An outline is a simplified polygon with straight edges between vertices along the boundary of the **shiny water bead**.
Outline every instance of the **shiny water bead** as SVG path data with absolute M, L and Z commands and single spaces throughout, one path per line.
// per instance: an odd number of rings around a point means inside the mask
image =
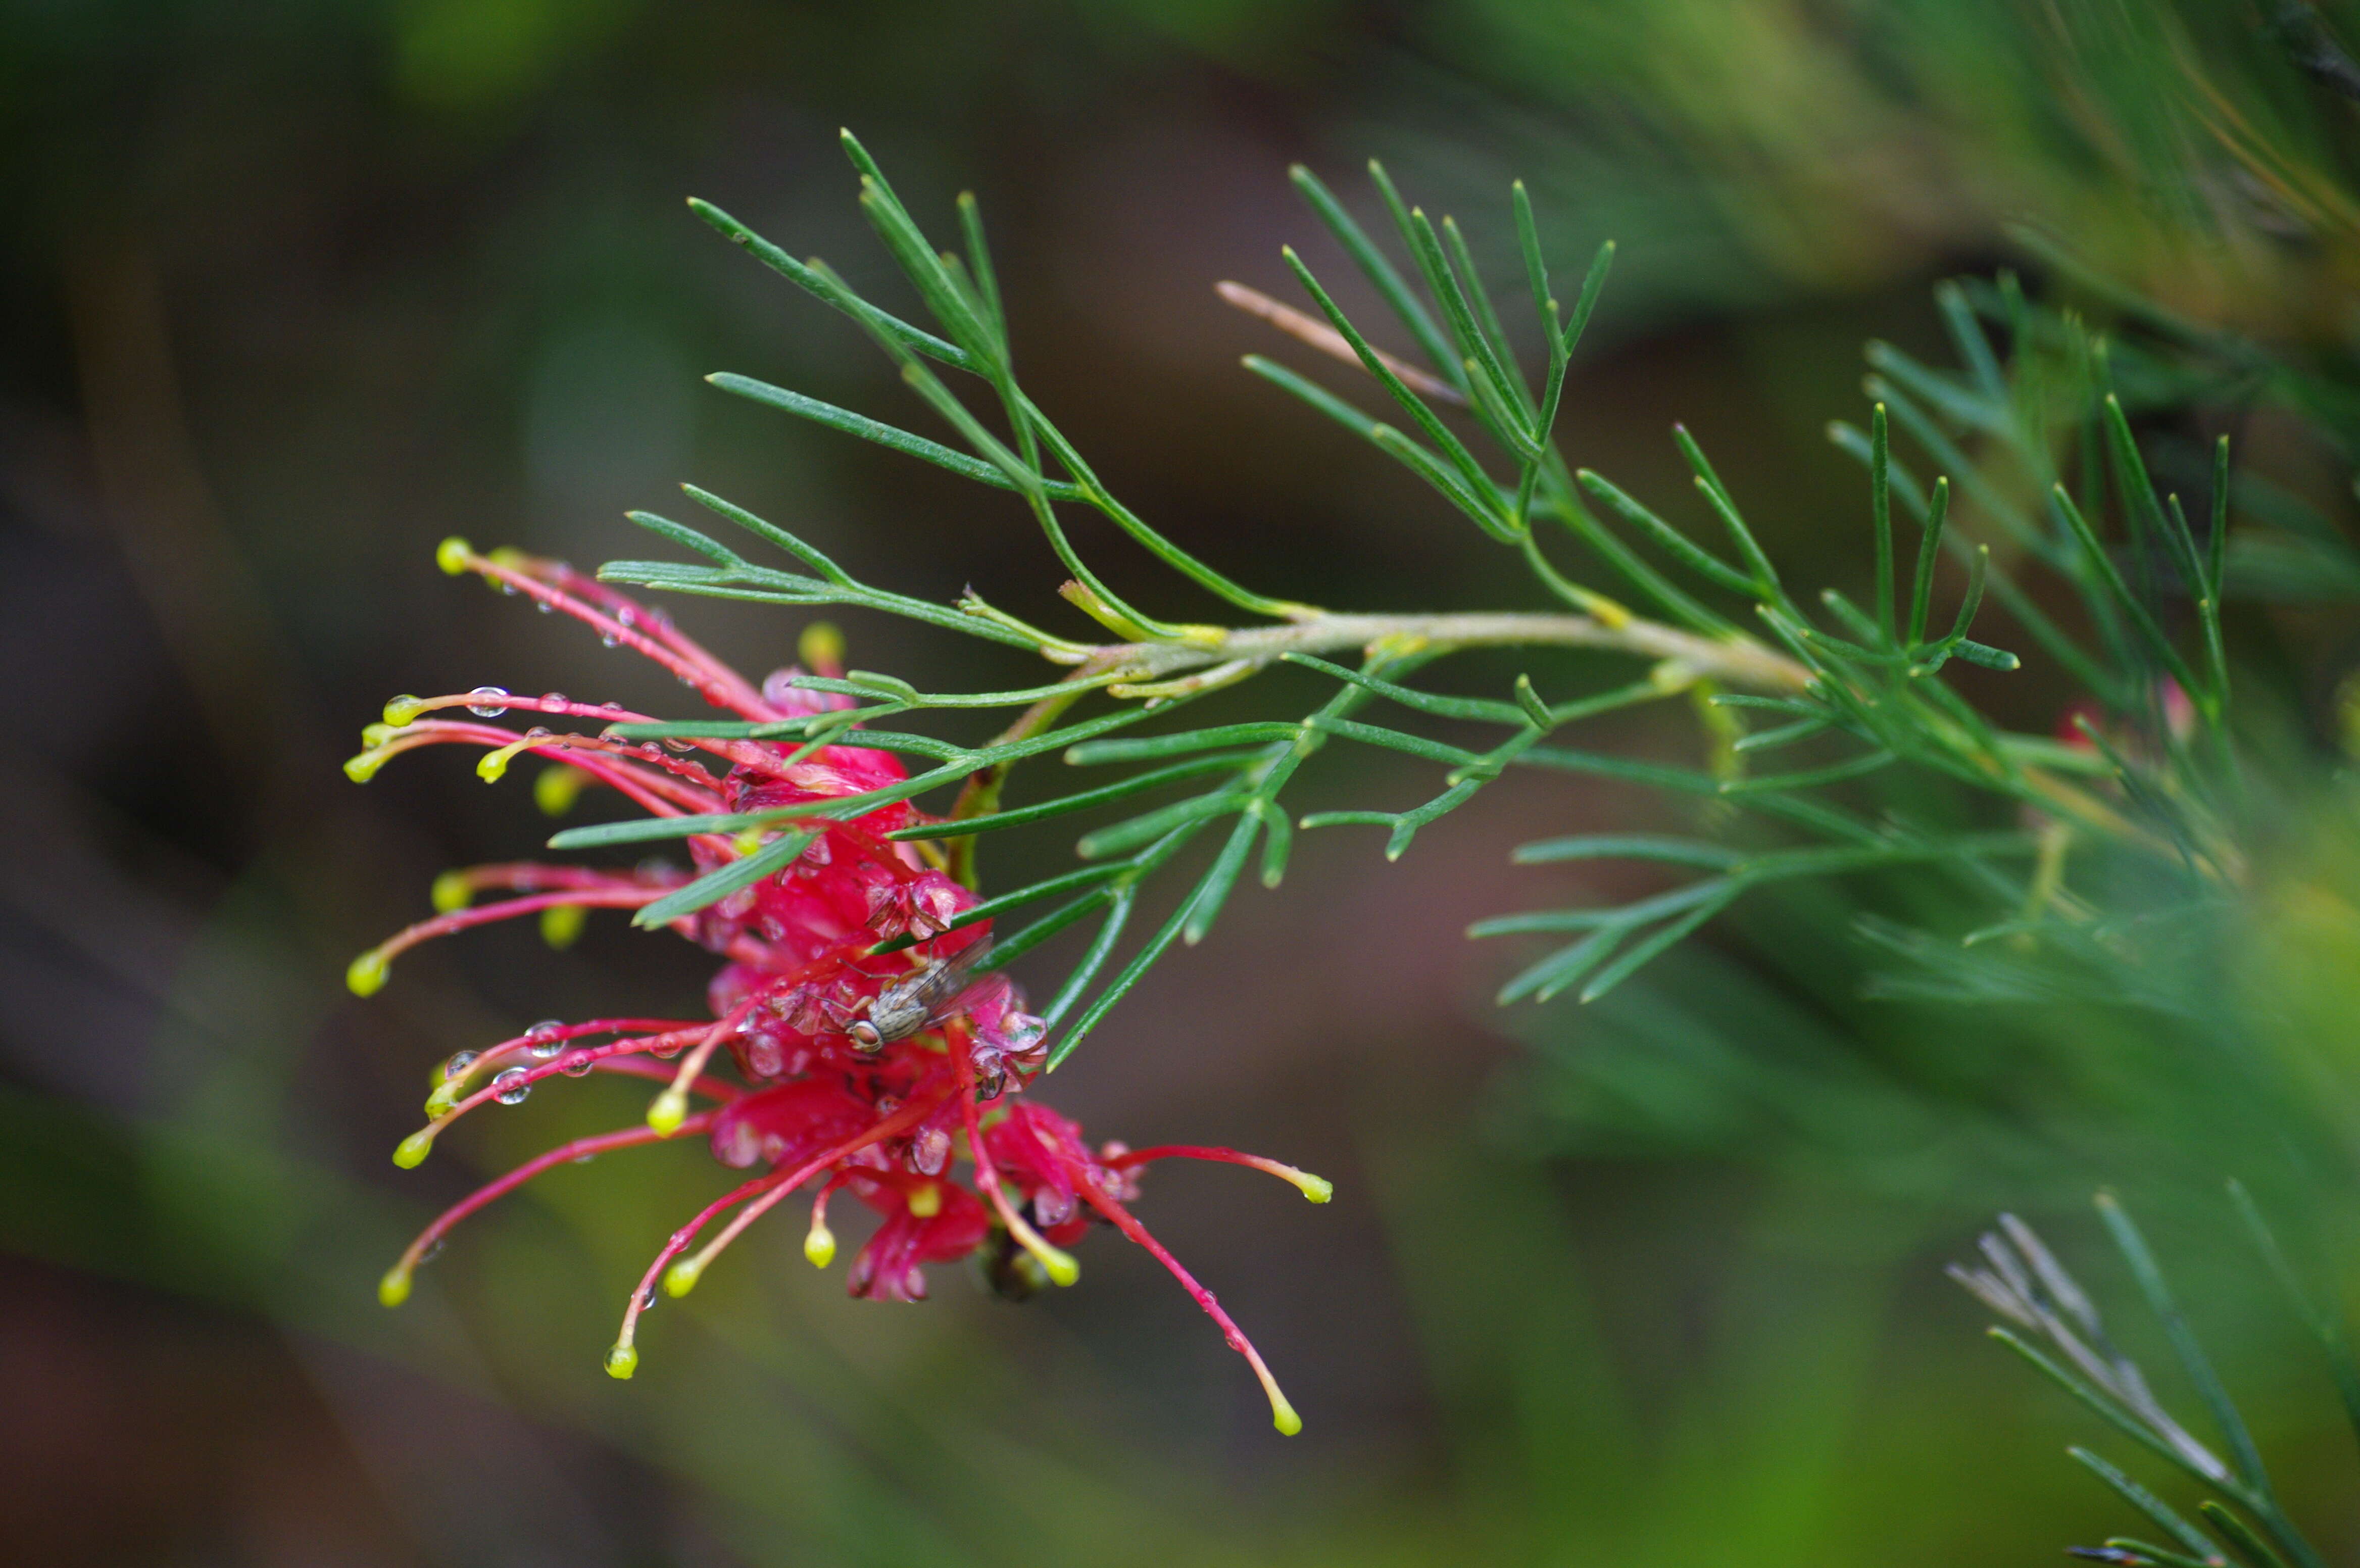
M 568 706 L 569 700 L 563 693 L 552 691 L 543 694 L 540 700 L 544 711 L 562 711 Z
M 554 1056 L 563 1047 L 562 1035 L 563 1025 L 562 1020 L 552 1018 L 541 1021 L 529 1028 L 524 1036 L 532 1055 L 541 1059 L 546 1059 Z
M 477 1058 L 479 1054 L 473 1050 L 463 1050 L 454 1054 L 442 1065 L 442 1075 L 445 1081 L 461 1078 Z
M 527 1071 L 519 1068 L 511 1068 L 495 1077 L 493 1085 L 496 1099 L 503 1105 L 515 1105 L 522 1102 L 530 1094 L 531 1087 Z
M 500 717 L 507 709 L 504 703 L 469 704 L 468 711 L 477 717 L 490 718 Z M 511 695 L 505 689 L 495 685 L 483 685 L 471 690 L 468 695 L 475 697 L 505 698 Z
M 569 1077 L 581 1077 L 591 1071 L 596 1058 L 594 1053 L 587 1049 L 578 1049 L 566 1055 L 560 1064 L 560 1070 Z

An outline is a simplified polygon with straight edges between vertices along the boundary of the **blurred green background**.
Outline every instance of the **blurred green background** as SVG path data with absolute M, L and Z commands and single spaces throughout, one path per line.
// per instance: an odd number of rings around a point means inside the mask
M 2352 223 L 2322 187 L 2312 244 L 2257 259 L 2206 227 L 2238 194 L 2176 190 L 2117 111 L 2155 86 L 2117 68 L 2158 40 L 2224 82 L 2230 119 L 2300 143 L 2348 104 L 2306 101 L 2252 6 L 1650 0 L 755 5 L 748 0 L 252 0 L 240 4 L 11 2 L 0 10 L 0 661 L 14 747 L 0 766 L 0 1536 L 12 1561 L 45 1563 L 1986 1563 L 2038 1560 L 2133 1522 L 2057 1452 L 2090 1425 L 1979 1338 L 1983 1313 L 1939 1277 L 1998 1206 L 2046 1221 L 2068 1257 L 2094 1259 L 2085 1195 L 2114 1180 L 2144 1212 L 2322 1546 L 2360 1547 L 2347 1447 L 2293 1337 L 2229 1247 L 2217 1179 L 2268 1138 L 2161 1036 L 1862 1001 L 1843 910 L 1802 897 L 1748 915 L 1598 1010 L 1493 1011 L 1509 955 L 1459 939 L 1467 920 L 1579 890 L 1585 873 L 1510 868 L 1507 848 L 1546 831 L 1655 820 L 1661 802 L 1562 779 L 1506 780 L 1388 867 L 1367 838 L 1311 836 L 1292 876 L 1141 990 L 1045 1094 L 1099 1136 L 1254 1147 L 1336 1179 L 1332 1208 L 1220 1168 L 1159 1169 L 1142 1213 L 1254 1333 L 1308 1424 L 1283 1442 L 1233 1355 L 1148 1258 L 1095 1238 L 1080 1288 L 1013 1309 L 938 1269 L 935 1300 L 912 1310 L 847 1301 L 779 1223 L 650 1322 L 635 1382 L 598 1371 L 628 1283 L 671 1226 L 725 1184 L 697 1149 L 657 1149 L 557 1173 L 464 1228 L 399 1314 L 375 1305 L 377 1275 L 433 1208 L 549 1142 L 637 1117 L 644 1092 L 602 1079 L 475 1121 L 415 1174 L 388 1164 L 436 1061 L 541 1017 L 695 1006 L 706 960 L 606 918 L 563 954 L 504 928 L 416 955 L 366 1004 L 341 987 L 350 955 L 422 913 L 438 869 L 527 854 L 546 832 L 527 795 L 430 752 L 357 789 L 335 767 L 388 695 L 500 685 L 662 703 L 667 682 L 432 568 L 448 533 L 589 562 L 646 550 L 620 514 L 693 479 L 793 527 L 875 581 L 939 598 L 961 587 L 1061 627 L 1054 565 L 1008 499 L 722 397 L 696 378 L 730 367 L 905 422 L 915 407 L 858 334 L 722 244 L 680 204 L 694 193 L 883 289 L 834 132 L 853 126 L 930 221 L 967 186 L 984 199 L 1029 385 L 1137 510 L 1257 587 L 1365 608 L 1504 607 L 1535 599 L 1438 502 L 1236 367 L 1268 338 L 1210 291 L 1225 277 L 1284 295 L 1281 242 L 1341 273 L 1284 181 L 1300 159 L 1366 211 L 1371 153 L 1513 277 L 1506 181 L 1525 176 L 1560 255 L 1622 245 L 1562 424 L 1569 452 L 1644 495 L 1683 485 L 1666 427 L 1688 421 L 1799 581 L 1852 580 L 1866 508 L 1823 422 L 1862 417 L 1861 339 L 1944 354 L 1928 286 L 2015 256 L 2003 225 L 2028 217 L 2179 309 L 2322 356 L 2348 353 Z M 2353 928 L 2295 908 L 2301 1032 L 2330 1096 L 2350 1093 Z M 853 661 L 933 685 L 1021 674 L 946 639 L 854 620 Z M 790 657 L 792 617 L 691 604 L 681 619 L 755 675 Z M 2037 669 L 1976 688 L 2015 724 L 2044 731 L 2069 694 Z M 1153 606 L 1190 609 L 1113 540 L 1085 537 L 1112 582 Z M 1412 797 L 1424 774 L 1369 765 L 1333 789 Z M 2295 450 L 2287 467 L 2349 514 L 2340 472 Z M 2332 616 L 2296 628 L 2323 669 L 2351 632 Z M 1605 739 L 1668 751 L 1694 740 L 1631 728 Z

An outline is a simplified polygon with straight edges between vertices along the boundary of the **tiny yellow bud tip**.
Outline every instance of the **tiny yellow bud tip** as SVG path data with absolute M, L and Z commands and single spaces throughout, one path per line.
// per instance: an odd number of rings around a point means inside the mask
M 1037 1256 L 1052 1280 L 1061 1287 L 1070 1287 L 1077 1282 L 1079 1276 L 1078 1264 L 1072 1256 L 1056 1248 L 1044 1246 Z
M 816 1227 L 806 1237 L 803 1249 L 806 1258 L 816 1267 L 824 1269 L 830 1266 L 836 1252 L 836 1245 L 835 1236 L 824 1227 Z
M 1301 1419 L 1284 1396 L 1273 1392 L 1272 1398 L 1274 1428 L 1283 1435 L 1293 1436 L 1299 1433 L 1303 1425 Z
M 454 870 L 443 872 L 434 879 L 430 891 L 430 898 L 433 908 L 440 914 L 448 914 L 467 907 L 472 900 L 473 887 L 464 872 Z
M 434 553 L 437 565 L 448 575 L 456 576 L 465 572 L 473 554 L 472 548 L 466 540 L 458 536 L 450 536 L 441 543 Z
M 347 987 L 357 997 L 368 997 L 379 991 L 386 983 L 389 968 L 389 962 L 379 949 L 371 949 L 355 958 L 348 967 L 345 977 Z
M 351 781 L 359 784 L 368 783 L 382 763 L 383 758 L 376 748 L 355 755 L 343 764 L 343 770 Z
M 393 1162 L 401 1168 L 413 1168 L 421 1164 L 431 1152 L 434 1135 L 432 1129 L 416 1132 L 402 1140 L 393 1155 Z
M 377 1288 L 378 1299 L 383 1307 L 393 1308 L 400 1305 L 410 1297 L 411 1287 L 411 1273 L 406 1266 L 397 1265 L 382 1277 Z
M 586 909 L 580 905 L 562 905 L 544 909 L 540 916 L 540 932 L 546 945 L 553 949 L 562 950 L 570 947 L 580 936 L 586 924 Z
M 840 630 L 830 621 L 814 621 L 803 629 L 798 639 L 798 658 L 806 668 L 816 671 L 841 665 L 846 652 L 846 641 Z
M 647 1124 L 661 1135 L 669 1136 L 677 1130 L 686 1119 L 687 1108 L 685 1096 L 674 1091 L 665 1091 L 651 1102 L 647 1116 Z
M 579 770 L 563 764 L 557 764 L 545 769 L 535 778 L 534 794 L 536 805 L 546 815 L 552 817 L 567 815 L 589 777 Z
M 1297 1184 L 1308 1201 L 1324 1204 L 1331 1201 L 1334 1190 L 1333 1184 L 1327 1179 L 1308 1173 L 1299 1173 Z
M 683 1260 L 672 1266 L 665 1274 L 664 1286 L 667 1293 L 675 1299 L 684 1297 L 694 1288 L 701 1275 L 701 1266 L 692 1261 Z
M 415 720 L 426 708 L 421 698 L 407 694 L 388 699 L 383 710 L 384 724 L 397 729 L 405 727 Z
M 618 1343 L 606 1354 L 604 1365 L 609 1376 L 619 1380 L 628 1380 L 635 1373 L 639 1358 L 635 1346 Z

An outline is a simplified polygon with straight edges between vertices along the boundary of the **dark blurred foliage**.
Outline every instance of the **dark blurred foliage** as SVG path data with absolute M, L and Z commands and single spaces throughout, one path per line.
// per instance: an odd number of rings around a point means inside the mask
M 432 569 L 444 533 L 592 561 L 640 550 L 620 513 L 692 478 L 781 520 L 880 582 L 1055 618 L 1055 570 L 1011 504 L 710 393 L 694 378 L 724 366 L 890 413 L 905 395 L 858 335 L 716 241 L 679 203 L 705 195 L 792 247 L 880 282 L 833 133 L 853 124 L 927 214 L 972 185 L 989 212 L 1031 387 L 1141 510 L 1248 582 L 1369 608 L 1496 603 L 1488 560 L 1435 502 L 1235 369 L 1260 335 L 1211 295 L 1220 276 L 1279 291 L 1290 159 L 1347 177 L 1372 151 L 1507 265 L 1504 184 L 1522 172 L 1568 253 L 1613 234 L 1622 258 L 1570 397 L 1568 447 L 1642 494 L 1678 482 L 1666 425 L 1688 421 L 1798 580 L 1850 580 L 1865 507 L 1822 422 L 1858 414 L 1862 337 L 1939 355 L 1929 281 L 2023 256 L 2004 225 L 2025 219 L 2174 310 L 2325 364 L 2348 358 L 2355 227 L 2351 104 L 2302 70 L 2275 6 L 1677 0 L 804 5 L 529 0 L 12 5 L 0 14 L 0 491 L 10 854 L 0 875 L 0 1540 L 24 1563 L 2002 1562 L 2114 1529 L 2107 1500 L 2049 1457 L 2084 1426 L 1984 1347 L 1936 1268 L 1997 1204 L 2068 1217 L 2106 1179 L 2169 1201 L 2149 1219 L 2300 1506 L 2332 1552 L 2360 1533 L 2327 1398 L 2199 1190 L 2256 1113 L 2134 1029 L 1863 1001 L 1846 908 L 1800 897 L 1743 920 L 1594 1012 L 1493 1013 L 1500 955 L 1459 941 L 1467 919 L 1578 889 L 1579 876 L 1505 869 L 1509 844 L 1577 822 L 1644 824 L 1663 807 L 1627 792 L 1512 779 L 1388 868 L 1363 839 L 1312 838 L 1288 886 L 1161 971 L 1053 1088 L 1097 1135 L 1257 1146 L 1337 1179 L 1328 1211 L 1220 1169 L 1159 1172 L 1144 1212 L 1257 1334 L 1310 1425 L 1283 1443 L 1218 1340 L 1144 1257 L 1093 1246 L 1081 1287 L 1017 1310 L 945 1279 L 920 1310 L 847 1302 L 786 1245 L 750 1248 L 653 1321 L 636 1382 L 597 1371 L 627 1283 L 672 1224 L 721 1185 L 699 1152 L 662 1149 L 556 1175 L 465 1230 L 399 1315 L 375 1306 L 376 1276 L 433 1204 L 555 1137 L 633 1119 L 644 1096 L 595 1080 L 481 1123 L 411 1177 L 386 1164 L 436 1059 L 539 1016 L 693 1006 L 701 959 L 605 920 L 565 954 L 504 929 L 421 954 L 370 1003 L 342 992 L 344 961 L 421 910 L 438 868 L 516 855 L 546 832 L 528 800 L 430 755 L 355 789 L 334 766 L 387 696 L 482 683 L 661 701 L 648 673 Z M 2292 884 L 2256 971 L 2332 1103 L 2349 1105 L 2355 929 Z M 2319 745 L 2351 626 L 2332 606 L 2265 627 L 2290 746 Z M 2276 415 L 2254 427 L 2282 486 L 2347 523 L 2349 463 Z M 756 674 L 785 659 L 796 625 L 742 607 L 693 605 L 682 617 Z M 867 621 L 847 627 L 861 665 L 973 682 L 968 649 Z M 2045 730 L 2070 691 L 2036 668 L 1987 686 L 2010 723 Z M 2334 886 L 2350 845 L 2289 829 L 2289 861 Z M 1120 588 L 1162 581 L 1090 538 Z M 1629 729 L 1598 743 L 1692 745 Z

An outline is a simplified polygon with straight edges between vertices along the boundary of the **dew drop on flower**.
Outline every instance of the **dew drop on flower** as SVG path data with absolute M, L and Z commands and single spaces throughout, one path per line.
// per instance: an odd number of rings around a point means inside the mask
M 636 626 L 638 618 L 634 610 L 628 607 L 621 607 L 615 611 L 615 618 L 618 624 L 628 629 Z
M 488 718 L 500 717 L 505 710 L 505 705 L 496 703 L 487 705 L 469 704 L 468 711 L 477 717 Z M 504 698 L 510 695 L 506 689 L 494 685 L 483 685 L 473 689 L 468 695 L 472 696 Z
M 529 1096 L 531 1087 L 527 1071 L 519 1068 L 511 1068 L 497 1075 L 494 1080 L 495 1098 L 503 1105 L 513 1105 L 520 1103 Z
M 609 649 L 617 648 L 619 644 L 619 638 L 612 634 L 603 634 L 601 638 L 602 645 Z
M 553 613 L 555 607 L 552 601 L 545 599 L 537 600 L 536 608 L 539 612 L 544 614 Z
M 910 1164 L 919 1173 L 929 1176 L 938 1175 L 947 1164 L 952 1141 L 948 1133 L 939 1127 L 929 1127 L 923 1130 L 912 1139 L 910 1153 Z
M 532 1054 L 537 1058 L 545 1059 L 557 1054 L 562 1047 L 562 1032 L 563 1025 L 562 1020 L 552 1018 L 542 1020 L 530 1027 L 524 1036 Z
M 445 1238 L 438 1237 L 421 1251 L 415 1261 L 421 1265 L 432 1261 L 444 1250 Z
M 561 1064 L 561 1071 L 570 1077 L 581 1077 L 591 1071 L 595 1058 L 590 1050 L 581 1049 L 568 1054 Z
M 552 691 L 543 694 L 540 699 L 545 710 L 564 708 L 569 700 L 563 693 Z
M 463 1050 L 452 1056 L 443 1065 L 442 1075 L 446 1081 L 460 1078 L 477 1058 L 479 1053 L 472 1050 Z

